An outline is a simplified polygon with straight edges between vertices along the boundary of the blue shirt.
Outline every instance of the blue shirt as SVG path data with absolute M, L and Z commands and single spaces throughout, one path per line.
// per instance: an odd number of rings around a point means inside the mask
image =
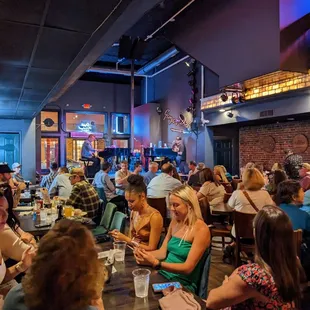
M 291 204 L 280 204 L 280 208 L 285 212 L 286 212 L 290 219 L 292 223 L 294 231 L 295 230 L 300 229 L 310 231 L 310 215 L 304 211 L 300 209 L 299 208 L 298 206 Z
M 93 143 L 88 140 L 85 140 L 82 146 L 81 155 L 82 158 L 90 158 L 92 157 L 94 152 L 97 151 L 93 148 L 92 144 Z
M 152 172 L 153 171 L 148 171 L 144 176 L 144 182 L 147 186 L 149 184 L 154 177 L 156 177 L 156 173 Z
M 115 187 L 110 178 L 108 174 L 102 170 L 100 170 L 95 174 L 94 179 L 92 185 L 97 188 L 103 188 L 106 196 L 106 198 L 108 201 L 112 199 L 117 196 L 115 193 Z

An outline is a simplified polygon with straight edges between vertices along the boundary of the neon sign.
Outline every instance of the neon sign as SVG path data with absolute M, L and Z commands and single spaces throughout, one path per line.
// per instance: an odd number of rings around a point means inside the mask
M 92 124 L 88 122 L 81 122 L 79 126 L 78 127 L 79 130 L 83 132 L 91 132 L 92 130 Z

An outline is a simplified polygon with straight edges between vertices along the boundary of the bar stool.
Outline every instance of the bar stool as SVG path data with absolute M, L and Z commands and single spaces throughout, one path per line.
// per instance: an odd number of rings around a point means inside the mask
M 86 178 L 88 178 L 88 168 L 90 165 L 91 161 L 87 158 L 80 158 L 79 160 L 83 162 L 84 166 L 84 173 Z

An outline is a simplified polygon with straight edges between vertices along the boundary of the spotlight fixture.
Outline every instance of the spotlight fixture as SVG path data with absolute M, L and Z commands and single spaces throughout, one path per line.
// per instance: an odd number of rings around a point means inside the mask
M 196 80 L 194 79 L 192 80 L 191 80 L 188 82 L 189 86 L 193 87 L 196 83 Z
M 237 93 L 232 93 L 232 95 L 231 100 L 233 104 L 236 104 L 240 101 L 239 100 Z
M 162 114 L 162 109 L 159 105 L 158 107 L 157 105 L 156 110 L 159 116 L 160 115 Z
M 194 68 L 189 72 L 187 74 L 188 77 L 193 76 L 195 75 L 197 71 L 196 68 Z
M 198 88 L 197 87 L 192 89 L 192 94 L 197 94 L 198 92 Z
M 190 63 L 189 62 L 185 62 L 185 65 L 188 67 L 190 67 Z
M 196 104 L 197 103 L 197 99 L 195 98 L 190 98 L 189 101 L 190 104 Z
M 228 96 L 226 92 L 224 92 L 223 94 L 222 92 L 221 99 L 224 103 L 225 102 L 228 100 Z
M 239 101 L 240 103 L 244 103 L 246 101 L 245 97 L 245 93 L 241 93 L 239 96 Z
M 219 112 L 225 112 L 225 109 L 221 108 L 223 109 L 219 109 Z
M 227 113 L 227 116 L 230 118 L 232 118 L 234 115 L 231 111 Z

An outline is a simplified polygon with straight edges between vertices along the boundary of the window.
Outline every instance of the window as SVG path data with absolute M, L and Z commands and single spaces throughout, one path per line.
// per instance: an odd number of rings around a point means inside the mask
M 66 113 L 66 131 L 73 132 L 78 132 L 87 134 L 94 133 L 102 133 L 107 132 L 107 121 L 106 114 L 98 114 L 76 113 L 68 113 L 70 112 Z
M 41 114 L 41 131 L 44 132 L 58 132 L 59 130 L 59 113 L 56 111 L 42 111 Z
M 41 138 L 41 168 L 42 170 L 47 169 L 49 169 L 51 162 L 55 162 L 59 163 L 59 139 L 57 138 Z
M 130 133 L 130 114 L 118 113 L 112 113 L 112 134 L 117 135 L 129 135 Z
M 82 146 L 85 140 L 86 139 L 77 139 L 67 138 L 66 140 L 67 162 L 79 162 L 81 155 Z M 93 145 L 96 150 L 98 147 L 98 140 L 97 140 L 93 142 Z

